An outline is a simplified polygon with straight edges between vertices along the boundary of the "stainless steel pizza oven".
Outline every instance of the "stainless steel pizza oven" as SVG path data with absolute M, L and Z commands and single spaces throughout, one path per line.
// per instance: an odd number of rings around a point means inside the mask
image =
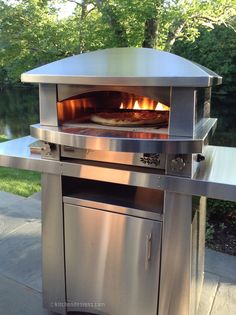
M 170 53 L 143 48 L 116 48 L 82 54 L 64 59 L 27 72 L 22 75 L 22 82 L 39 83 L 40 113 L 40 123 L 31 127 L 31 136 L 0 144 L 0 165 L 38 170 L 42 172 L 42 192 L 43 296 L 44 306 L 57 313 L 79 312 L 83 314 L 112 315 L 196 315 L 203 280 L 206 196 L 235 201 L 235 186 L 236 170 L 231 167 L 236 155 L 235 149 L 209 146 L 209 140 L 215 129 L 217 120 L 210 117 L 211 86 L 221 83 L 221 77 L 206 68 Z M 99 118 L 110 117 L 104 121 L 94 121 L 94 115 Z M 40 145 L 35 145 L 35 140 L 41 140 Z

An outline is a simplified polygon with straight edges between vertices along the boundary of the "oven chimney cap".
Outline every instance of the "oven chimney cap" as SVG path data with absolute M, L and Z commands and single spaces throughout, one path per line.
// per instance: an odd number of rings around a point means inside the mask
M 72 56 L 47 64 L 24 73 L 21 76 L 22 82 L 53 84 L 69 84 L 92 85 L 111 85 L 134 86 L 150 86 L 195 87 L 208 87 L 214 85 L 221 84 L 222 78 L 214 72 L 198 64 L 171 53 L 153 49 L 145 48 L 113 48 L 89 52 Z

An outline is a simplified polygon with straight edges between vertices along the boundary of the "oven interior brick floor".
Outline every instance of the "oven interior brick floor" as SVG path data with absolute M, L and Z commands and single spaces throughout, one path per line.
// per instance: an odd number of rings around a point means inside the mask
M 42 308 L 41 287 L 41 224 L 40 195 L 38 194 L 28 198 L 21 197 L 0 191 L 0 314 L 5 315 L 47 315 L 51 313 Z M 206 250 L 205 280 L 198 315 L 236 315 L 236 257 L 227 255 L 210 250 Z

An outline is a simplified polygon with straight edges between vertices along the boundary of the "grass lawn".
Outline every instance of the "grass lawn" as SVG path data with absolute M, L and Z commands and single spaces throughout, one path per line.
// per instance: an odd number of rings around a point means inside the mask
M 3 191 L 27 197 L 40 190 L 41 188 L 41 177 L 40 173 L 31 171 L 15 169 L 11 168 L 0 167 L 0 191 Z M 0 142 L 7 141 L 7 140 L 4 136 L 0 136 Z

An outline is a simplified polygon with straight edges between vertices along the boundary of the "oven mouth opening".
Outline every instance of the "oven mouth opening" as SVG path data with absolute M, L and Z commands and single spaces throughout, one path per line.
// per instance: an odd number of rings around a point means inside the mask
M 158 100 L 158 98 L 154 99 L 144 96 L 137 95 L 130 93 L 115 91 L 97 91 L 82 94 L 57 102 L 58 119 L 59 125 L 63 126 L 74 125 L 92 128 L 118 128 L 122 130 L 133 128 L 142 129 L 165 129 L 167 132 L 169 121 L 169 112 L 170 108 L 168 102 L 163 103 Z

